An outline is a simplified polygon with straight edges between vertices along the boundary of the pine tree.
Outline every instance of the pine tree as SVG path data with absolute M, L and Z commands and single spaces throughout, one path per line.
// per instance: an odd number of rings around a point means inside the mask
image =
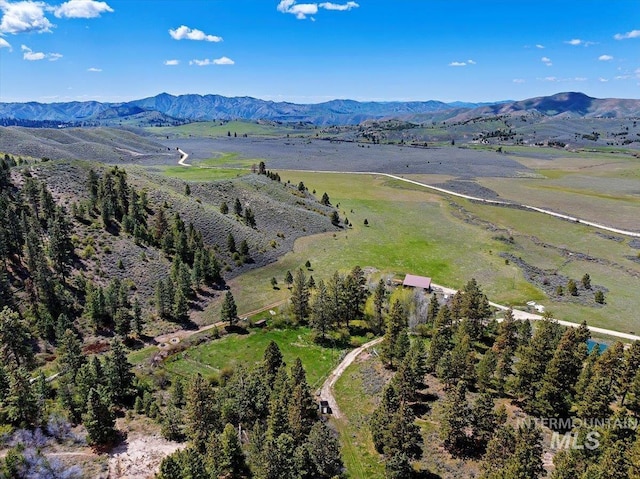
M 134 376 L 131 371 L 132 367 L 128 360 L 125 348 L 120 338 L 116 337 L 111 344 L 111 353 L 106 357 L 105 372 L 106 380 L 111 400 L 118 404 L 123 404 L 131 395 L 131 390 L 133 383 Z
M 5 401 L 5 405 L 7 418 L 12 425 L 21 428 L 30 428 L 36 426 L 39 421 L 41 412 L 30 381 L 30 375 L 24 367 L 19 367 L 10 371 L 8 392 Z
M 292 286 L 293 282 L 293 276 L 289 270 L 286 272 L 285 279 L 285 283 L 286 283 L 288 288 L 290 288 Z
M 319 333 L 323 342 L 325 340 L 327 331 L 331 330 L 332 324 L 332 319 L 330 315 L 330 307 L 328 293 L 326 286 L 323 280 L 320 280 L 310 306 L 311 313 L 310 318 L 310 324 L 316 333 Z
M 393 305 L 387 322 L 386 329 L 383 341 L 381 345 L 381 355 L 384 363 L 390 367 L 394 368 L 394 360 L 400 361 L 403 357 L 399 355 L 402 353 L 397 346 L 400 333 L 407 327 L 408 321 L 406 314 L 403 307 L 399 301 L 395 301 Z
M 451 334 L 452 320 L 450 311 L 447 305 L 443 305 L 439 310 L 434 323 L 433 334 L 426 362 L 426 368 L 428 372 L 434 372 L 439 361 L 451 347 Z
M 223 202 L 220 206 L 220 212 L 225 215 L 228 214 L 229 210 L 229 208 L 226 202 Z
M 464 383 L 460 382 L 456 387 L 449 389 L 442 404 L 440 430 L 440 436 L 444 443 L 445 448 L 452 453 L 459 453 L 466 448 L 468 439 L 465 431 L 470 424 L 470 415 L 469 406 L 466 397 L 466 388 Z
M 92 388 L 89 393 L 87 400 L 86 413 L 83 418 L 83 424 L 87 430 L 87 443 L 92 446 L 99 446 L 108 444 L 114 441 L 117 436 L 117 432 L 115 428 L 115 418 L 110 410 L 107 402 L 97 390 Z
M 305 445 L 307 450 L 310 461 L 313 466 L 313 471 L 310 471 L 310 477 L 322 479 L 327 479 L 339 476 L 343 470 L 343 465 L 340 452 L 340 445 L 335 433 L 323 421 L 317 421 L 312 426 Z
M 302 269 L 299 269 L 296 273 L 293 283 L 292 289 L 291 300 L 294 317 L 297 322 L 300 323 L 304 322 L 309 314 L 309 292 L 307 287 L 306 278 Z
M 385 435 L 386 439 L 383 451 L 387 457 L 391 457 L 397 454 L 403 454 L 412 459 L 416 459 L 420 457 L 422 453 L 422 438 L 420 433 L 420 429 L 415 423 L 415 416 L 409 405 L 402 402 L 399 408 L 392 418 Z
M 227 424 L 220 436 L 220 443 L 221 447 L 220 454 L 220 472 L 226 477 L 237 477 L 241 476 L 247 472 L 247 467 L 239 438 L 238 433 L 232 424 Z
M 263 359 L 263 365 L 266 384 L 273 388 L 273 386 L 276 376 L 279 370 L 285 363 L 284 363 L 282 354 L 276 342 L 271 340 L 265 351 Z
M 222 307 L 220 320 L 229 323 L 229 327 L 231 327 L 236 323 L 238 319 L 237 312 L 237 307 L 233 295 L 230 291 L 226 291 L 225 298 Z
M 34 353 L 30 344 L 31 340 L 31 335 L 27 326 L 20 318 L 18 314 L 6 306 L 0 312 L 0 356 L 4 365 L 13 364 L 17 367 L 28 364 L 32 361 Z
M 219 413 L 215 393 L 213 389 L 200 374 L 196 374 L 189 383 L 186 394 L 185 419 L 186 430 L 188 435 L 193 441 L 195 446 L 198 448 L 202 447 L 209 436 L 213 432 L 218 433 L 221 429 L 221 425 L 219 422 Z
M 393 383 L 389 383 L 383 390 L 381 401 L 379 405 L 374 411 L 369 422 L 369 428 L 371 432 L 374 446 L 379 453 L 383 453 L 387 439 L 387 431 L 394 415 L 400 408 L 400 403 L 397 392 Z
M 512 456 L 515 451 L 516 437 L 516 433 L 512 426 L 508 424 L 504 424 L 496 430 L 493 436 L 488 442 L 481 466 L 483 472 L 482 479 L 508 479 L 502 472 L 507 462 Z
M 67 277 L 72 262 L 74 249 L 70 233 L 71 229 L 66 217 L 66 213 L 62 207 L 59 206 L 55 208 L 55 214 L 50 222 L 49 231 L 49 243 L 48 252 L 55 271 L 62 276 L 63 280 Z
M 232 233 L 229 233 L 227 239 L 227 248 L 230 253 L 234 253 L 237 251 L 236 246 L 235 239 Z
M 68 328 L 61 339 L 57 349 L 58 362 L 60 363 L 61 372 L 70 374 L 71 378 L 74 379 L 77 372 L 86 361 L 85 357 L 82 352 L 82 343 L 75 333 Z
M 240 200 L 237 198 L 235 198 L 234 203 L 234 213 L 238 216 L 242 216 L 243 209 Z
M 331 205 L 329 197 L 327 193 L 325 192 L 324 192 L 321 198 L 321 199 L 320 203 L 325 206 L 329 206 Z
M 178 287 L 175 292 L 173 304 L 172 309 L 172 315 L 175 320 L 179 322 L 186 322 L 189 318 L 189 305 L 188 300 L 185 295 L 182 288 Z

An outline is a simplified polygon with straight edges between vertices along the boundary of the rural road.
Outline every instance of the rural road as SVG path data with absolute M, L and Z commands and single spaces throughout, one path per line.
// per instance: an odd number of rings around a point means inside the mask
M 197 329 L 193 330 L 182 329 L 174 332 L 161 335 L 155 337 L 154 340 L 158 345 L 171 343 L 175 344 L 195 334 L 201 333 L 214 328 L 223 326 L 228 323 L 225 321 L 220 321 L 215 323 L 203 326 Z M 249 317 L 267 310 L 275 308 L 283 304 L 289 300 L 287 298 L 255 310 L 239 315 L 239 317 Z
M 333 394 L 333 387 L 342 374 L 362 352 L 382 342 L 383 338 L 377 338 L 348 353 L 341 362 L 330 374 L 323 384 L 320 391 L 320 399 L 328 402 L 334 417 L 340 419 L 342 415 Z
M 621 332 L 593 326 L 587 326 L 591 332 L 602 334 L 632 341 L 640 341 L 640 336 L 634 334 Z M 542 315 L 535 314 L 520 310 L 512 309 L 513 313 L 514 319 L 519 320 L 539 320 L 544 319 Z M 457 290 L 432 283 L 432 288 L 441 290 L 445 293 L 451 295 L 455 294 Z M 560 325 L 568 327 L 579 327 L 581 324 L 562 320 L 556 320 Z M 488 302 L 491 306 L 504 311 L 509 309 L 509 307 L 492 302 Z
M 184 166 L 193 166 L 191 165 L 186 163 L 187 158 L 188 160 L 189 154 L 185 152 L 179 148 L 177 148 L 178 151 L 181 155 L 181 157 L 179 161 L 178 162 L 179 165 Z
M 491 205 L 517 207 L 551 216 L 569 221 L 586 225 L 598 229 L 636 238 L 640 238 L 640 233 L 632 231 L 615 228 L 563 214 L 533 206 L 497 200 L 492 200 L 459 193 L 449 190 L 406 178 L 396 175 L 387 173 L 371 172 L 338 171 L 332 170 L 311 170 L 289 169 L 284 171 L 312 173 L 347 174 L 354 175 L 374 175 L 383 176 L 398 180 L 452 196 L 471 200 Z M 183 156 L 178 163 L 184 166 L 193 166 L 183 162 L 190 156 L 179 148 L 178 150 Z M 241 170 L 247 168 L 236 168 Z

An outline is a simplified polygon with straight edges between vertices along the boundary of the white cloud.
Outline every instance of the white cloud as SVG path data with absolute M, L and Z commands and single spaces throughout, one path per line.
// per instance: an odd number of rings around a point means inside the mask
M 587 41 L 586 41 L 579 39 L 572 39 L 568 41 L 563 42 L 565 43 L 574 46 L 578 46 L 582 45 L 582 46 L 586 47 L 597 44 L 597 42 Z
M 21 45 L 21 51 L 23 51 L 23 59 L 29 61 L 38 61 L 46 59 L 50 61 L 55 61 L 63 57 L 63 55 L 58 53 L 33 52 L 31 48 L 30 48 L 25 45 Z
M 614 59 L 614 57 L 613 56 L 604 54 L 604 55 L 599 56 L 598 59 L 600 61 L 610 61 Z
M 459 62 L 455 61 L 448 64 L 450 65 L 447 66 L 456 67 L 463 67 L 467 65 L 467 63 L 465 62 Z
M 12 47 L 4 38 L 0 37 L 0 48 L 8 48 L 10 52 L 11 50 L 12 52 Z
M 359 7 L 359 4 L 354 1 L 349 1 L 345 4 L 337 4 L 329 2 L 324 2 L 319 4 L 319 7 L 329 10 L 342 11 L 347 11 Z
M 296 0 L 281 0 L 277 6 L 277 10 L 282 13 L 287 13 L 295 15 L 297 19 L 302 20 L 306 19 L 309 16 L 317 14 L 320 8 L 332 11 L 348 11 L 354 8 L 358 8 L 359 4 L 354 1 L 349 1 L 343 4 L 338 4 L 330 2 L 314 3 L 296 3 Z M 312 16 L 310 20 L 314 21 L 315 20 Z
M 191 65 L 201 66 L 218 65 L 233 65 L 236 63 L 228 57 L 223 56 L 223 57 L 216 59 L 211 60 L 211 59 L 198 60 L 198 59 L 191 60 L 189 63 Z
M 547 77 L 546 77 L 542 80 L 549 82 L 556 82 L 558 81 L 557 77 L 551 76 Z
M 522 84 L 526 82 L 526 80 L 518 78 L 512 80 L 514 84 L 515 83 L 518 84 Z
M 225 56 L 222 57 L 217 59 L 212 60 L 215 65 L 234 65 L 235 63 L 233 60 Z
M 476 61 L 470 59 L 466 61 L 468 62 L 467 63 L 470 65 L 475 65 L 476 63 Z
M 624 75 L 619 75 L 613 78 L 616 80 L 626 80 L 631 78 L 631 75 L 626 74 Z
M 88 0 L 70 0 L 53 9 L 54 15 L 59 18 L 94 18 L 98 17 L 103 13 L 111 13 L 115 11 L 104 1 Z
M 599 82 L 604 83 L 608 82 L 609 80 L 606 78 L 600 77 L 599 80 Z
M 166 60 L 164 63 L 164 65 L 169 66 L 174 66 L 179 65 L 180 61 L 176 59 L 172 59 L 170 60 Z
M 202 31 L 197 29 L 192 29 L 184 25 L 174 30 L 170 28 L 169 33 L 172 38 L 176 40 L 181 40 L 186 39 L 191 40 L 213 42 L 219 42 L 223 41 L 222 37 L 206 34 Z
M 619 40 L 636 38 L 640 38 L 640 30 L 632 30 L 632 31 L 620 34 L 620 33 L 614 35 L 614 39 Z
M 584 77 L 575 77 L 573 80 L 577 82 L 583 82 L 588 80 L 588 78 Z
M 549 57 L 543 56 L 541 59 L 541 60 L 544 64 L 548 66 L 552 66 L 552 61 Z
M 96 73 L 104 71 L 101 68 L 91 67 L 87 69 L 88 72 L 92 72 Z
M 28 32 L 39 32 L 37 33 L 50 32 L 54 25 L 45 17 L 44 10 L 49 7 L 43 2 L 26 0 L 10 3 L 5 0 L 0 0 L 0 9 L 3 14 L 0 23 L 0 32 L 14 34 Z
M 544 45 L 540 44 L 536 44 L 535 47 L 539 49 L 544 49 L 545 47 Z

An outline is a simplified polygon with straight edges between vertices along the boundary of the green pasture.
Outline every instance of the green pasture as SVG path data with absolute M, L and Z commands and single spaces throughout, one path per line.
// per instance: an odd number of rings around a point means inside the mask
M 231 121 L 227 122 L 215 121 L 206 121 L 204 122 L 195 122 L 174 127 L 150 127 L 145 129 L 149 132 L 158 135 L 170 135 L 184 137 L 194 136 L 195 137 L 215 137 L 228 136 L 229 131 L 232 137 L 235 134 L 239 136 L 243 135 L 254 136 L 283 136 L 287 134 L 300 134 L 305 130 L 297 130 L 290 126 L 243 121 Z
M 470 278 L 475 277 L 493 300 L 509 303 L 530 299 L 541 298 L 541 294 L 524 280 L 518 269 L 505 263 L 496 253 L 512 250 L 511 246 L 494 238 L 495 233 L 480 228 L 452 215 L 456 209 L 447 199 L 415 186 L 379 176 L 279 171 L 282 178 L 295 184 L 302 181 L 319 196 L 326 190 L 333 204 L 338 205 L 341 219 L 348 218 L 352 226 L 341 231 L 300 238 L 295 242 L 294 250 L 273 263 L 230 280 L 230 284 L 240 311 L 250 311 L 287 297 L 289 293 L 283 286 L 286 271 L 294 272 L 310 260 L 313 270 L 305 273 L 313 275 L 315 280 L 328 277 L 336 270 L 347 271 L 356 265 L 378 269 L 384 274 L 401 275 L 408 273 L 430 276 L 437 283 L 453 287 L 462 287 Z M 283 289 L 274 290 L 269 283 L 273 276 Z M 370 226 L 363 226 L 366 218 Z
M 226 180 L 236 178 L 244 175 L 250 173 L 250 169 L 237 169 L 218 167 L 205 167 L 193 166 L 189 167 L 181 166 L 171 166 L 163 168 L 163 173 L 168 176 L 187 181 L 199 181 L 197 182 Z
M 345 350 L 337 347 L 324 347 L 312 342 L 310 329 L 306 328 L 291 329 L 257 330 L 245 335 L 239 334 L 230 334 L 187 349 L 170 357 L 163 363 L 163 367 L 170 373 L 185 377 L 191 377 L 194 373 L 199 373 L 206 377 L 216 377 L 223 368 L 239 365 L 251 366 L 261 361 L 266 347 L 272 340 L 276 342 L 281 350 L 285 361 L 288 365 L 292 365 L 296 358 L 300 358 L 307 373 L 308 382 L 312 389 L 319 388 L 322 382 L 341 359 Z
M 379 454 L 375 451 L 368 425 L 369 418 L 377 406 L 376 397 L 366 391 L 364 381 L 364 372 L 371 362 L 356 361 L 343 373 L 334 386 L 334 394 L 341 411 L 346 416 L 346 420 L 338 420 L 334 421 L 340 435 L 342 458 L 347 470 L 347 476 L 351 479 L 381 479 L 385 477 L 384 470 L 384 464 Z

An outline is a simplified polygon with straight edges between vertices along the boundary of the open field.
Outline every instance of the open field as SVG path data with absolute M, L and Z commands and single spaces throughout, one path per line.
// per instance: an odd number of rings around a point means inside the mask
M 281 349 L 285 361 L 288 365 L 292 365 L 296 358 L 300 358 L 307 373 L 308 382 L 312 390 L 318 388 L 323 380 L 341 359 L 344 349 L 327 347 L 323 347 L 314 343 L 310 337 L 310 330 L 305 328 L 279 330 L 258 330 L 246 335 L 231 334 L 215 340 L 193 347 L 170 358 L 163 363 L 163 367 L 170 373 L 190 378 L 195 373 L 199 373 L 206 377 L 216 377 L 223 368 L 242 364 L 249 367 L 261 361 L 265 350 L 270 341 L 275 341 Z
M 158 139 L 170 149 L 180 148 L 190 155 L 190 160 L 205 160 L 217 156 L 222 153 L 238 153 L 240 158 L 261 158 L 265 160 L 268 168 L 277 170 L 292 169 L 334 171 L 342 171 L 379 172 L 401 174 L 443 174 L 468 177 L 473 176 L 521 177 L 531 175 L 532 171 L 505 155 L 501 155 L 493 151 L 475 151 L 464 148 L 448 147 L 428 149 L 387 145 L 363 145 L 358 143 L 296 138 L 224 138 L 183 138 L 175 140 Z
M 334 205 L 338 203 L 341 217 L 348 218 L 353 226 L 338 232 L 299 238 L 294 245 L 294 250 L 265 267 L 248 272 L 230 281 L 230 286 L 233 291 L 240 310 L 252 310 L 286 296 L 287 290 L 274 291 L 269 282 L 272 276 L 282 285 L 286 270 L 294 271 L 310 260 L 316 281 L 338 270 L 347 270 L 356 265 L 372 267 L 388 274 L 403 274 L 407 272 L 432 276 L 437 283 L 460 287 L 474 275 L 484 285 L 491 296 L 505 302 L 514 302 L 526 298 L 541 299 L 541 294 L 520 277 L 516 267 L 503 264 L 504 260 L 496 254 L 500 251 L 511 251 L 510 246 L 493 238 L 493 232 L 482 230 L 451 215 L 454 208 L 441 197 L 414 186 L 380 176 L 358 175 L 352 176 L 324 173 L 279 172 L 284 180 L 290 179 L 293 184 L 302 180 L 309 189 L 316 188 L 318 196 L 326 190 Z M 363 226 L 364 219 L 368 220 L 370 226 Z
M 478 204 L 456 198 L 454 203 L 429 191 L 388 178 L 365 175 L 343 175 L 324 173 L 280 172 L 285 180 L 302 181 L 310 188 L 328 192 L 333 203 L 338 205 L 342 218 L 347 217 L 353 226 L 338 233 L 299 238 L 295 243 L 293 252 L 262 268 L 248 272 L 229 282 L 241 310 L 250 310 L 288 295 L 286 290 L 273 290 L 268 281 L 275 276 L 281 285 L 287 270 L 294 271 L 308 260 L 312 262 L 314 279 L 328 277 L 334 270 L 347 270 L 356 265 L 373 267 L 383 274 L 402 274 L 409 272 L 431 276 L 435 282 L 458 288 L 473 276 L 478 280 L 492 301 L 521 306 L 531 299 L 540 302 L 561 319 L 578 322 L 585 320 L 591 325 L 617 329 L 626 332 L 640 330 L 640 322 L 634 312 L 638 306 L 637 291 L 640 286 L 640 264 L 629 258 L 637 255 L 637 250 L 630 247 L 627 240 L 617 241 L 586 226 L 556 219 L 537 213 Z M 518 266 L 506 263 L 499 253 L 509 253 L 539 268 L 579 280 L 586 271 L 591 275 L 594 283 L 608 289 L 606 305 L 597 307 L 581 305 L 578 301 L 550 298 L 539 288 L 527 282 Z M 365 218 L 370 222 L 368 228 L 362 224 Z
M 384 465 L 379 454 L 375 451 L 368 426 L 369 419 L 376 407 L 382 389 L 390 376 L 389 372 L 384 370 L 379 361 L 369 361 L 370 353 L 364 353 L 348 368 L 338 380 L 334 388 L 335 398 L 346 419 L 333 421 L 339 431 L 342 450 L 342 456 L 350 479 L 358 479 L 365 478 L 380 479 L 384 478 Z
M 226 122 L 222 121 L 206 121 L 190 123 L 175 127 L 150 127 L 145 130 L 155 135 L 168 135 L 172 137 L 188 137 L 192 136 L 201 137 L 226 137 L 230 132 L 230 135 L 271 136 L 284 136 L 287 134 L 294 135 L 309 130 L 309 127 L 302 130 L 286 125 L 280 125 L 275 123 L 269 122 L 230 121 Z

